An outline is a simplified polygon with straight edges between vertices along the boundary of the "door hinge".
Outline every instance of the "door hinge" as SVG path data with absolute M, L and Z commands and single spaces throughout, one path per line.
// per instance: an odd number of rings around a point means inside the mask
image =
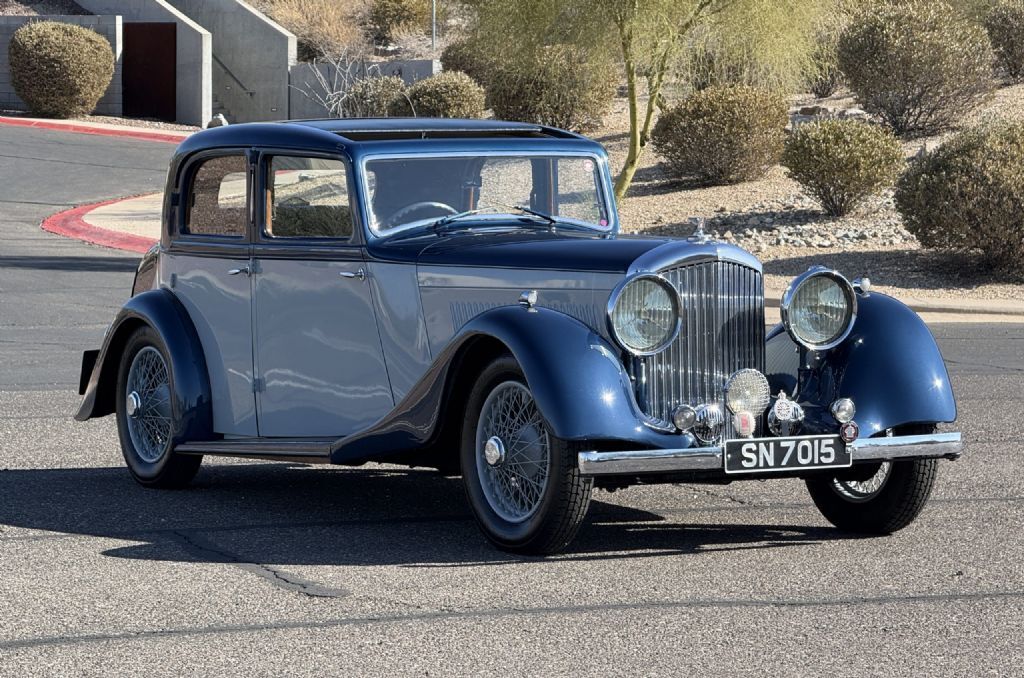
M 254 377 L 252 383 L 252 389 L 254 393 L 264 392 L 266 387 L 265 379 L 260 377 Z

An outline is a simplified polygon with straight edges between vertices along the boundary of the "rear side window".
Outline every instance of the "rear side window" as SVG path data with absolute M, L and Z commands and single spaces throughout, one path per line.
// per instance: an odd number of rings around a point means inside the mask
M 345 165 L 340 160 L 289 156 L 275 156 L 270 159 L 268 183 L 269 192 L 264 233 L 271 238 L 325 238 L 347 240 L 352 236 L 353 224 Z
M 189 196 L 185 232 L 190 234 L 237 237 L 244 237 L 246 232 L 247 214 L 247 161 L 244 155 L 232 155 L 211 158 L 203 162 L 193 175 Z

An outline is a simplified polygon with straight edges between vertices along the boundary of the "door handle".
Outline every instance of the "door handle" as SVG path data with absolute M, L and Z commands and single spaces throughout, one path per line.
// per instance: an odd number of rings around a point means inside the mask
M 239 268 L 230 269 L 227 274 L 232 276 L 244 273 L 247 276 L 251 274 L 251 268 L 247 265 Z
M 359 268 L 356 272 L 343 271 L 338 274 L 343 278 L 356 279 L 362 281 L 366 279 L 367 275 L 363 268 Z

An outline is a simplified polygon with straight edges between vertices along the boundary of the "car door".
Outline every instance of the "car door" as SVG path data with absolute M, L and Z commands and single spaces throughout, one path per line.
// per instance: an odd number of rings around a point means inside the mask
M 252 293 L 249 273 L 251 204 L 249 188 L 252 176 L 246 151 L 240 149 L 203 155 L 184 167 L 179 190 L 181 204 L 168 249 L 161 258 L 161 279 L 184 305 L 196 329 L 203 348 L 210 381 L 215 431 L 224 435 L 257 436 L 256 400 L 254 390 L 252 335 Z
M 363 256 L 349 198 L 351 181 L 346 163 L 337 158 L 265 153 L 260 162 L 261 191 L 260 228 L 254 251 L 255 364 L 259 380 L 257 399 L 260 436 L 269 437 L 339 437 L 361 431 L 391 410 L 394 405 Z

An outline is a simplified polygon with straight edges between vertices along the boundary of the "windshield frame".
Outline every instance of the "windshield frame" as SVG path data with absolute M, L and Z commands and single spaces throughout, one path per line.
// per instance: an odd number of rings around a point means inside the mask
M 598 180 L 594 182 L 598 198 L 608 217 L 609 224 L 604 227 L 594 223 L 557 215 L 552 215 L 559 220 L 601 234 L 607 234 L 615 231 L 618 224 L 618 216 L 614 202 L 611 198 L 607 158 L 595 152 L 570 150 L 502 150 L 460 150 L 413 152 L 375 152 L 362 155 L 358 161 L 357 181 L 360 200 L 365 207 L 361 211 L 366 231 L 370 239 L 379 240 L 420 229 L 430 232 L 433 225 L 441 216 L 418 220 L 382 231 L 374 227 L 371 215 L 367 163 L 376 160 L 394 160 L 428 158 L 488 157 L 517 157 L 586 158 L 594 161 Z M 474 215 L 479 221 L 505 221 L 537 218 L 517 212 L 499 212 Z

